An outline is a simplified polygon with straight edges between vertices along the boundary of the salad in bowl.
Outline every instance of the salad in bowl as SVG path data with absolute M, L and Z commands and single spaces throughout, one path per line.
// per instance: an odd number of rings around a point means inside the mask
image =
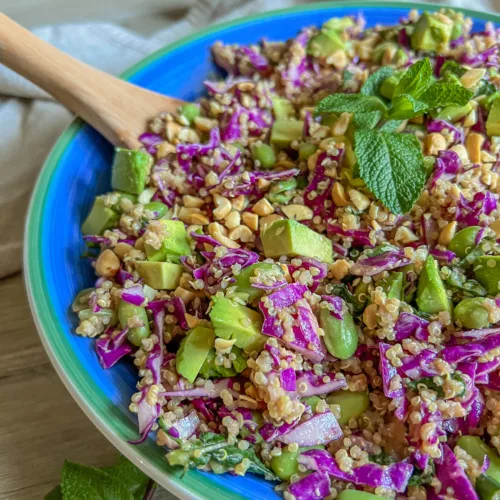
M 211 53 L 227 78 L 204 82 L 208 93 L 198 101 L 152 119 L 137 151 L 117 148 L 112 169 L 112 191 L 98 196 L 81 229 L 97 279 L 93 287 L 80 291 L 72 306 L 80 321 L 76 334 L 92 338 L 103 369 L 113 369 L 115 363 L 132 362 L 138 370 L 137 391 L 131 396 L 130 409 L 138 418 L 138 444 L 153 436 L 171 465 L 239 475 L 258 474 L 273 482 L 287 500 L 400 498 L 419 499 L 491 499 L 500 495 L 500 284 L 499 153 L 500 149 L 499 32 L 488 22 L 483 32 L 471 32 L 472 21 L 448 9 L 433 13 L 413 11 L 397 25 L 365 29 L 363 17 L 332 18 L 319 27 L 306 27 L 293 39 L 246 46 L 215 43 Z

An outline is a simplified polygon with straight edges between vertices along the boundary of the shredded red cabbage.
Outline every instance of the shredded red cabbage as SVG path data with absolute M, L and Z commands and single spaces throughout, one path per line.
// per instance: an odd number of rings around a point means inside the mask
M 278 440 L 286 444 L 296 443 L 300 446 L 314 446 L 328 443 L 339 438 L 343 435 L 342 431 L 335 417 L 332 412 L 328 410 L 324 413 L 319 414 L 315 414 L 309 419 L 300 423 L 284 434 L 277 437 Z
M 297 500 L 320 500 L 327 497 L 330 493 L 331 482 L 328 473 L 321 471 L 317 471 L 308 475 L 296 482 L 290 485 L 288 488 L 289 493 Z
M 108 369 L 115 365 L 119 360 L 133 351 L 132 346 L 127 341 L 126 337 L 129 329 L 127 327 L 115 336 L 100 337 L 95 343 L 96 352 L 101 365 L 104 369 Z

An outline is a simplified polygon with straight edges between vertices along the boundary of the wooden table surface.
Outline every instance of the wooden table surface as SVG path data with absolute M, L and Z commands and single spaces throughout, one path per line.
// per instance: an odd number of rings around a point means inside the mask
M 0 281 L 0 366 L 0 500 L 40 500 L 59 482 L 60 472 L 65 458 L 87 465 L 103 466 L 112 464 L 116 460 L 117 452 L 101 433 L 92 424 L 66 390 L 51 365 L 40 341 L 31 315 L 24 288 L 23 278 L 20 274 Z M 175 496 L 160 488 L 154 496 L 155 500 L 174 500 Z

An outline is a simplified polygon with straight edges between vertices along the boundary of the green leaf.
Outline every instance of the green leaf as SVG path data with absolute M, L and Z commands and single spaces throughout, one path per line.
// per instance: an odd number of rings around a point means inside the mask
M 150 478 L 123 456 L 120 456 L 116 465 L 99 469 L 107 473 L 115 480 L 121 483 L 133 496 L 137 500 L 142 500 L 147 490 Z
M 363 113 L 377 111 L 386 112 L 386 105 L 378 98 L 374 96 L 369 96 L 358 94 L 333 94 L 326 97 L 317 104 L 315 111 L 316 116 L 332 113 L 350 112 L 354 113 L 359 112 Z
M 465 68 L 455 61 L 451 60 L 446 60 L 441 68 L 439 75 L 442 77 L 446 76 L 450 74 L 457 76 L 459 78 L 466 72 Z
M 405 120 L 388 120 L 378 129 L 382 132 L 396 132 L 401 125 L 403 124 Z
M 63 500 L 62 492 L 61 487 L 62 486 L 58 485 L 50 492 L 44 497 L 44 500 Z
M 130 493 L 126 487 L 107 473 L 94 467 L 89 467 L 66 461 L 65 461 L 62 473 L 61 487 L 64 498 L 75 500 L 134 500 L 134 496 Z
M 381 120 L 382 114 L 380 111 L 375 111 L 371 112 L 355 113 L 353 119 L 353 124 L 356 129 L 373 129 L 378 123 Z
M 422 154 L 419 142 L 416 137 L 410 134 L 401 134 L 364 130 L 357 130 L 355 134 L 355 152 L 359 165 L 360 175 L 368 187 L 381 202 L 395 214 L 404 214 L 409 211 L 422 192 L 426 179 Z
M 429 86 L 432 82 L 433 74 L 432 68 L 429 59 L 425 58 L 415 63 L 408 68 L 397 85 L 394 93 L 394 97 L 403 94 L 408 94 L 414 97 L 417 97 L 423 93 Z
M 379 97 L 381 97 L 380 92 L 380 87 L 384 80 L 390 77 L 394 73 L 394 69 L 390 67 L 383 67 L 378 70 L 370 75 L 365 82 L 361 88 L 359 92 L 363 95 L 369 95 Z

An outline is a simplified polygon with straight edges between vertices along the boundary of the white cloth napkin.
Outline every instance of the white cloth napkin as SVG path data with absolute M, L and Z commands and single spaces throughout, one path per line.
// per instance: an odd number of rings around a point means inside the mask
M 72 119 L 71 114 L 38 88 L 4 67 L 0 66 L 0 182 L 0 278 L 21 270 L 22 248 L 22 237 L 25 214 L 33 184 L 46 157 L 56 139 Z M 150 38 L 145 38 L 114 24 L 106 23 L 90 23 L 40 27 L 33 30 L 36 35 L 77 58 L 110 73 L 117 75 L 150 53 L 175 40 L 210 24 L 272 9 L 277 9 L 308 2 L 297 0 L 198 0 L 182 19 L 169 21 L 164 29 L 156 33 Z M 500 5 L 500 0 L 478 0 L 473 6 L 479 10 L 493 10 Z M 458 0 L 441 3 L 463 7 L 470 7 L 470 0 Z

